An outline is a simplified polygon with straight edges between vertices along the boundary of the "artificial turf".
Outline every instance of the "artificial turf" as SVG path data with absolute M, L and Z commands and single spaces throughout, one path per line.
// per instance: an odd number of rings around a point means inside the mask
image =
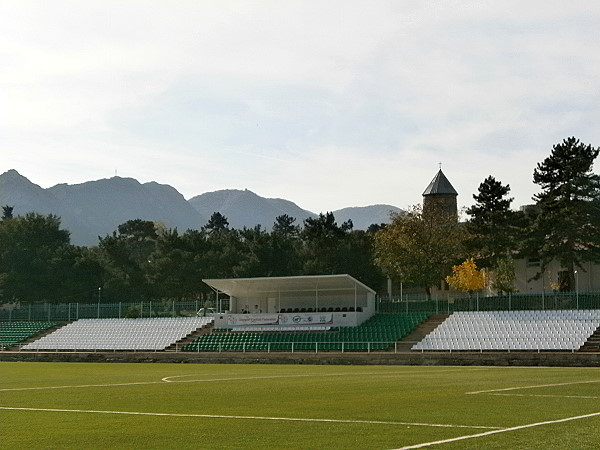
M 1 362 L 0 367 L 0 448 L 199 448 L 374 449 L 397 448 L 488 433 L 493 434 L 442 443 L 443 448 L 597 448 L 600 431 L 600 368 L 448 367 L 259 365 L 76 363 L 17 363 Z M 512 430 L 506 429 L 533 424 L 539 425 Z M 585 415 L 589 417 L 561 422 L 566 419 Z

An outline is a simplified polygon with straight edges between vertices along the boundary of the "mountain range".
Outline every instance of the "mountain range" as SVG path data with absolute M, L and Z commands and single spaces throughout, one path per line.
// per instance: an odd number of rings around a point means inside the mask
M 296 218 L 296 223 L 301 225 L 306 218 L 317 217 L 315 213 L 303 209 L 289 200 L 262 197 L 249 190 L 221 190 L 202 194 L 186 200 L 174 187 L 154 182 L 143 183 L 131 178 L 115 177 L 71 185 L 59 184 L 49 188 L 42 188 L 14 170 L 10 170 L 0 175 L 0 205 L 14 206 L 13 215 L 23 215 L 29 212 L 60 215 L 63 228 L 71 231 L 71 242 L 76 245 L 94 246 L 98 244 L 98 237 L 113 233 L 120 224 L 132 219 L 159 221 L 169 228 L 176 228 L 182 231 L 189 229 L 199 229 L 206 224 L 213 212 L 219 212 L 227 218 L 231 228 L 253 227 L 260 224 L 264 229 L 270 230 L 277 216 L 285 214 Z M 389 205 L 372 205 L 364 207 L 353 207 L 332 211 L 338 224 L 351 219 L 355 229 L 366 229 L 371 224 L 389 222 L 390 211 L 402 211 L 397 207 Z

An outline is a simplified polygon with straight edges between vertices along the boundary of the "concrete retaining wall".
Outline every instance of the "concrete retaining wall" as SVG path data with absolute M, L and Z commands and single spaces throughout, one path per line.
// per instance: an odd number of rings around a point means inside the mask
M 455 366 L 544 366 L 567 367 L 600 367 L 600 353 L 536 352 L 454 352 L 402 353 L 305 353 L 301 352 L 291 353 L 251 353 L 225 352 L 221 353 L 165 352 L 6 352 L 0 352 L 0 361 L 63 362 L 123 362 L 170 363 L 252 364 L 303 364 L 326 365 L 402 365 Z

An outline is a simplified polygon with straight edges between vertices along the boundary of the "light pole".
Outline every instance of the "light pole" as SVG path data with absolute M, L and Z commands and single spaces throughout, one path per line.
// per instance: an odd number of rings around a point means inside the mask
M 102 288 L 100 286 L 98 289 L 98 303 L 97 314 L 97 318 L 100 318 L 100 308 L 101 296 L 101 292 Z
M 579 290 L 578 275 L 578 271 L 576 270 L 574 271 L 575 277 L 576 296 L 576 308 L 579 309 Z

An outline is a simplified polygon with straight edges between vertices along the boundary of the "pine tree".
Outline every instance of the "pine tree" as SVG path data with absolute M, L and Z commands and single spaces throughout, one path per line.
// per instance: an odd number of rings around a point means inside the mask
M 478 194 L 472 196 L 477 203 L 465 211 L 472 217 L 467 223 L 467 229 L 470 235 L 466 243 L 469 253 L 475 256 L 478 263 L 481 267 L 491 268 L 495 269 L 500 259 L 515 255 L 525 227 L 525 219 L 523 213 L 511 210 L 511 205 L 513 198 L 506 197 L 510 191 L 510 185 L 503 185 L 492 176 L 488 176 L 480 185 L 478 189 Z
M 540 259 L 542 273 L 552 260 L 557 260 L 569 274 L 569 290 L 574 287 L 574 272 L 577 267 L 581 269 L 584 262 L 600 260 L 600 175 L 592 173 L 594 161 L 600 153 L 600 149 L 582 143 L 573 136 L 554 146 L 550 156 L 536 166 L 532 180 L 541 187 L 542 191 L 533 198 L 537 201 L 538 213 L 533 226 L 535 256 Z

